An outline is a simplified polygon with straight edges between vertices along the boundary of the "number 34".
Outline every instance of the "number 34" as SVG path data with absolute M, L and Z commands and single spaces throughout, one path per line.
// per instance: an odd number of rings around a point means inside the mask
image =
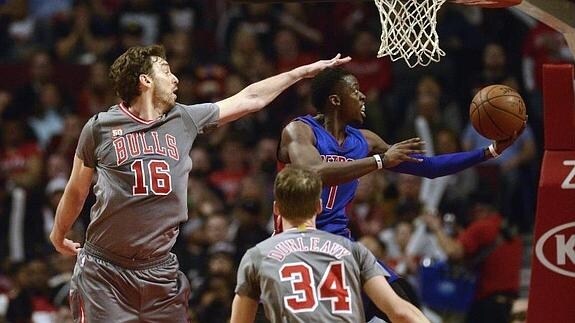
M 284 305 L 291 311 L 295 313 L 314 311 L 318 305 L 318 301 L 322 301 L 327 300 L 331 301 L 331 309 L 332 313 L 351 313 L 351 298 L 348 286 L 345 279 L 345 272 L 344 263 L 340 261 L 334 261 L 329 264 L 317 288 L 315 284 L 312 268 L 307 264 L 303 262 L 284 264 L 279 271 L 281 281 L 290 281 L 293 294 L 284 297 Z

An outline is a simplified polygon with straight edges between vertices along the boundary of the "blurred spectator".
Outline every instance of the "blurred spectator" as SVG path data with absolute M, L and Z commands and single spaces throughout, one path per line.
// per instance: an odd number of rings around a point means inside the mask
M 4 113 L 11 103 L 12 99 L 12 95 L 9 91 L 1 90 L 0 88 L 0 122 L 2 121 L 1 118 Z
M 232 215 L 233 218 L 231 227 L 233 228 L 233 243 L 236 248 L 234 260 L 238 263 L 247 250 L 270 236 L 269 232 L 266 230 L 261 217 L 261 202 L 258 200 L 244 199 L 237 202 L 235 207 L 233 208 Z
M 46 160 L 46 177 L 47 181 L 52 179 L 61 177 L 64 178 L 68 178 L 70 175 L 71 167 L 69 159 L 58 153 L 51 153 Z
M 243 144 L 239 139 L 230 137 L 222 143 L 218 153 L 221 166 L 217 168 L 209 175 L 209 182 L 222 192 L 224 193 L 226 203 L 233 205 L 239 192 L 241 180 L 248 175 L 249 171 L 247 167 L 246 149 Z
M 536 146 L 532 129 L 529 124 L 513 145 L 508 148 L 499 158 L 489 161 L 475 167 L 479 174 L 483 185 L 482 189 L 489 190 L 498 194 L 498 204 L 504 217 L 513 224 L 518 226 L 522 232 L 530 232 L 532 228 L 534 213 L 538 163 L 536 159 Z M 463 146 L 465 150 L 469 150 L 489 145 L 490 141 L 477 133 L 471 124 L 468 124 L 463 134 Z
M 74 159 L 76 146 L 83 124 L 83 120 L 78 115 L 72 114 L 67 114 L 64 118 L 64 127 L 65 131 L 62 131 L 59 135 L 53 136 L 46 150 L 47 152 L 60 154 L 65 157 L 68 161 L 72 161 Z
M 52 58 L 48 51 L 38 50 L 32 54 L 29 60 L 29 79 L 26 84 L 16 90 L 14 95 L 12 104 L 8 109 L 12 111 L 17 116 L 25 118 L 31 115 L 34 109 L 40 101 L 42 86 L 49 82 L 53 82 L 53 68 Z
M 32 114 L 28 119 L 28 123 L 34 132 L 40 146 L 44 151 L 53 137 L 60 134 L 64 129 L 64 115 L 66 111 L 66 108 L 63 104 L 61 94 L 57 86 L 53 83 L 47 83 L 41 86 L 39 100 Z
M 445 190 L 442 195 L 439 202 L 439 210 L 443 213 L 448 212 L 456 214 L 463 214 L 467 203 L 467 197 L 478 189 L 478 178 L 476 168 L 468 168 L 455 174 L 449 175 Z M 435 135 L 435 151 L 437 155 L 453 153 L 463 151 L 460 139 L 456 132 L 448 128 L 438 129 Z
M 263 52 L 257 38 L 256 32 L 246 26 L 242 25 L 234 32 L 229 53 L 229 63 L 234 72 L 238 73 L 243 78 L 249 82 L 257 81 L 271 75 L 273 71 L 272 66 Z
M 468 261 L 477 270 L 478 278 L 475 299 L 467 315 L 466 323 L 509 323 L 512 305 L 519 292 L 519 279 L 522 257 L 522 241 L 514 235 L 506 225 L 502 217 L 492 206 L 491 201 L 488 197 L 477 195 L 475 200 L 471 204 L 470 215 L 472 223 L 459 234 L 456 239 L 449 237 L 443 230 L 440 218 L 429 214 L 422 216 L 424 221 L 437 238 L 440 246 L 446 253 L 449 258 L 455 261 Z M 478 257 L 483 251 L 488 253 L 478 264 L 474 264 L 473 257 Z
M 365 235 L 376 235 L 391 223 L 390 209 L 391 205 L 385 198 L 384 194 L 387 183 L 383 172 L 372 172 L 361 177 L 353 200 L 348 208 L 349 222 L 350 229 L 354 237 L 359 238 Z
M 150 45 L 155 43 L 160 39 L 161 27 L 161 3 L 151 0 L 128 0 L 122 2 L 123 5 L 119 11 L 119 23 L 122 28 L 135 28 L 139 27 L 141 31 L 141 45 Z
M 85 1 L 81 0 L 75 2 L 72 10 L 65 15 L 61 15 L 53 24 L 55 49 L 57 56 L 60 60 L 80 64 L 91 64 L 99 58 L 104 57 L 112 50 L 115 41 L 114 32 L 118 27 L 105 10 L 96 10 L 99 3 L 98 1 Z
M 87 81 L 80 91 L 77 97 L 76 111 L 79 116 L 86 120 L 99 112 L 104 111 L 113 105 L 119 102 L 119 99 L 113 91 L 111 86 L 109 85 L 108 72 L 109 65 L 100 59 L 91 64 Z
M 519 89 L 520 81 L 516 76 L 512 74 L 507 59 L 507 55 L 503 46 L 496 43 L 488 43 L 483 50 L 482 63 L 482 68 L 479 74 L 473 74 L 472 89 L 473 93 L 485 86 L 495 84 L 506 84 L 514 88 Z
M 44 223 L 41 210 L 41 197 L 35 192 L 30 192 L 22 188 L 10 186 L 0 172 L 0 263 L 17 263 L 31 260 L 44 254 L 51 249 L 44 233 Z
M 317 60 L 318 56 L 316 53 L 303 51 L 300 44 L 300 39 L 296 33 L 289 29 L 279 29 L 274 36 L 274 46 L 276 71 L 281 73 L 292 69 L 303 64 L 308 64 Z
M 27 263 L 21 265 L 17 273 L 16 287 L 13 291 L 14 295 L 10 300 L 6 317 L 9 322 L 53 322 L 56 314 L 56 308 L 52 302 L 50 289 L 48 284 L 49 272 L 47 264 L 40 260 L 33 260 Z
M 201 51 L 194 50 L 195 40 L 191 34 L 191 33 L 180 30 L 177 30 L 173 32 L 164 34 L 162 38 L 162 42 L 166 47 L 166 54 L 170 59 L 170 67 L 173 74 L 179 75 L 184 71 L 192 69 L 196 65 L 198 64 L 199 59 L 197 56 Z
M 413 233 L 414 228 L 411 221 L 400 220 L 394 224 L 394 226 L 385 230 L 380 233 L 379 238 L 387 247 L 387 254 L 388 264 L 399 274 L 407 278 L 409 276 L 416 272 L 416 264 L 413 259 L 408 257 L 407 251 L 407 247 Z
M 38 143 L 31 130 L 24 121 L 5 114 L 0 132 L 0 169 L 5 175 L 8 182 L 12 184 L 29 190 L 38 189 L 42 179 L 43 163 L 43 154 L 41 148 Z
M 197 318 L 198 322 L 204 322 L 223 323 L 228 322 L 231 312 L 231 306 L 234 294 L 235 274 L 235 267 L 231 255 L 224 252 L 218 252 L 210 255 L 208 262 L 208 275 L 204 283 L 200 288 L 199 300 L 192 298 L 191 303 Z
M 283 3 L 278 19 L 280 28 L 285 28 L 290 30 L 296 34 L 293 35 L 300 39 L 304 42 L 303 46 L 305 49 L 318 48 L 325 39 L 321 31 L 314 26 L 314 22 L 311 16 L 311 12 L 309 12 L 304 4 L 295 2 Z

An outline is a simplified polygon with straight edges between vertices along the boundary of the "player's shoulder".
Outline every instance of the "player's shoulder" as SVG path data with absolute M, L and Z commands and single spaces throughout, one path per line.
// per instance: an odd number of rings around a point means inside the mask
M 208 102 L 204 103 L 190 104 L 186 104 L 178 102 L 177 101 L 175 105 L 172 109 L 172 111 L 176 110 L 186 109 L 190 110 L 201 109 L 207 109 L 205 108 L 214 109 L 219 109 L 219 106 L 215 103 Z
M 293 139 L 298 138 L 309 138 L 313 137 L 313 126 L 306 117 L 305 115 L 304 117 L 299 117 L 292 120 L 284 127 L 282 131 L 282 135 Z

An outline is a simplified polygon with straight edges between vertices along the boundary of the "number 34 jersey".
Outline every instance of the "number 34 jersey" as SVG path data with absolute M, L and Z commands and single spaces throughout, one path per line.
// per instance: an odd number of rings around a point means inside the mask
M 377 262 L 374 256 L 363 246 L 346 238 L 315 229 L 289 229 L 262 242 L 247 251 L 240 264 L 237 275 L 236 293 L 262 302 L 267 316 L 272 322 L 364 322 L 364 310 L 362 306 L 361 291 L 365 282 L 377 275 L 386 276 L 386 272 Z
M 139 118 L 131 113 L 125 105 L 121 104 L 111 107 L 108 111 L 99 113 L 90 119 L 84 127 L 80 136 L 76 154 L 83 162 L 85 166 L 96 169 L 97 179 L 93 189 L 97 200 L 91 210 L 91 221 L 88 227 L 86 241 L 113 255 L 137 260 L 154 258 L 167 254 L 175 242 L 180 222 L 187 221 L 187 190 L 189 173 L 192 167 L 190 154 L 193 143 L 198 133 L 205 127 L 216 122 L 220 110 L 215 104 L 187 105 L 176 104 L 171 110 L 155 120 L 147 121 Z

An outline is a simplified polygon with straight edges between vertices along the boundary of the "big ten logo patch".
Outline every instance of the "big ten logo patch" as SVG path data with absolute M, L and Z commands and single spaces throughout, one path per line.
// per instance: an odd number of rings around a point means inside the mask
M 552 228 L 543 234 L 538 240 L 535 247 L 535 253 L 537 258 L 545 267 L 554 272 L 562 275 L 575 278 L 575 222 L 570 222 Z

